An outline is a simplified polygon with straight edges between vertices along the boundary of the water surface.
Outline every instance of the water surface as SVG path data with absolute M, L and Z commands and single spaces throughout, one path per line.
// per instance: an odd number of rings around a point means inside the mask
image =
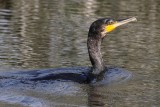
M 103 17 L 110 17 L 116 19 L 121 19 L 135 16 L 138 20 L 138 22 L 129 24 L 121 27 L 110 33 L 104 40 L 102 47 L 104 60 L 108 66 L 115 66 L 123 68 L 133 73 L 132 80 L 112 85 L 98 86 L 92 86 L 85 84 L 81 84 L 69 82 L 63 82 L 43 81 L 35 83 L 32 85 L 28 85 L 29 83 L 16 84 L 16 81 L 8 80 L 3 82 L 8 83 L 5 87 L 1 83 L 0 92 L 0 106 L 11 107 L 9 106 L 16 107 L 28 106 L 35 107 L 51 107 L 55 106 L 70 107 L 77 107 L 81 106 L 88 107 L 100 106 L 105 107 L 160 107 L 160 83 L 160 71 L 159 73 L 160 65 L 160 14 L 159 16 L 160 8 L 159 9 L 160 1 L 144 0 L 135 0 L 131 1 L 125 0 L 118 1 L 114 0 L 77 0 L 79 1 L 71 0 L 26 0 L 0 0 L 0 72 L 16 71 L 21 70 L 65 67 L 80 66 L 90 66 L 86 44 L 88 29 L 91 23 L 98 18 Z

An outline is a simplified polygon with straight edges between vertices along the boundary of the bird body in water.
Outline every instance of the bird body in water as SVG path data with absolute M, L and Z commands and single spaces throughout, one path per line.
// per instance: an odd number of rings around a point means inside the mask
M 89 29 L 87 43 L 88 50 L 89 56 L 92 66 L 93 67 L 80 67 L 74 68 L 76 67 L 66 68 L 55 68 L 44 70 L 35 70 L 23 72 L 19 72 L 19 74 L 22 74 L 20 77 L 30 80 L 36 81 L 43 80 L 67 80 L 82 83 L 90 83 L 93 81 L 100 81 L 104 79 L 104 78 L 109 79 L 109 77 L 119 74 L 116 78 L 122 76 L 123 79 L 123 74 L 126 74 L 127 76 L 124 76 L 127 78 L 128 75 L 127 72 L 123 73 L 123 70 L 121 69 L 113 68 L 109 68 L 105 66 L 102 56 L 101 51 L 101 45 L 102 41 L 107 34 L 119 26 L 120 26 L 133 21 L 136 21 L 136 18 L 134 17 L 126 19 L 120 21 L 116 21 L 112 19 L 108 18 L 103 18 L 99 19 L 92 23 Z M 18 74 L 16 73 L 15 72 L 16 78 Z M 25 77 L 23 76 L 21 76 L 24 75 L 25 73 Z M 12 72 L 12 76 L 13 78 L 13 74 Z M 0 78 L 2 79 L 1 75 Z

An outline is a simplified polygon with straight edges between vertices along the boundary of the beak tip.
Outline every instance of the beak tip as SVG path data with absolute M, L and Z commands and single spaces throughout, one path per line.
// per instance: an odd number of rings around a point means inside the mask
M 137 18 L 136 17 L 132 17 L 132 21 L 137 21 Z

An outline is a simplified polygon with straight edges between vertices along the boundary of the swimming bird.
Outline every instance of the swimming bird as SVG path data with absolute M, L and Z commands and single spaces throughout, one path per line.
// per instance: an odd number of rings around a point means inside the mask
M 89 83 L 93 81 L 100 81 L 104 79 L 106 81 L 114 80 L 118 80 L 118 78 L 127 78 L 129 75 L 130 74 L 126 72 L 121 69 L 117 68 L 113 68 L 107 67 L 106 66 L 103 60 L 101 52 L 101 45 L 102 41 L 106 35 L 118 27 L 122 25 L 126 24 L 130 22 L 136 21 L 136 18 L 134 17 L 130 18 L 129 18 L 121 20 L 116 20 L 109 18 L 101 18 L 93 22 L 90 27 L 88 33 L 87 45 L 88 49 L 89 56 L 92 66 L 93 67 L 80 67 L 60 68 L 55 68 L 40 70 L 33 70 L 24 72 L 14 73 L 17 75 L 14 77 L 24 77 L 23 75 L 21 76 L 18 74 L 25 74 L 25 78 L 35 81 L 42 80 L 67 80 L 82 83 Z M 13 78 L 13 74 L 8 74 L 6 75 L 11 75 Z

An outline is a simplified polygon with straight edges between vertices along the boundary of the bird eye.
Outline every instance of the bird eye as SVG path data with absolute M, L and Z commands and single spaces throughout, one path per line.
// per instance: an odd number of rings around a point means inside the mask
M 112 21 L 111 19 L 108 23 L 108 25 L 110 25 L 114 23 L 113 19 Z

